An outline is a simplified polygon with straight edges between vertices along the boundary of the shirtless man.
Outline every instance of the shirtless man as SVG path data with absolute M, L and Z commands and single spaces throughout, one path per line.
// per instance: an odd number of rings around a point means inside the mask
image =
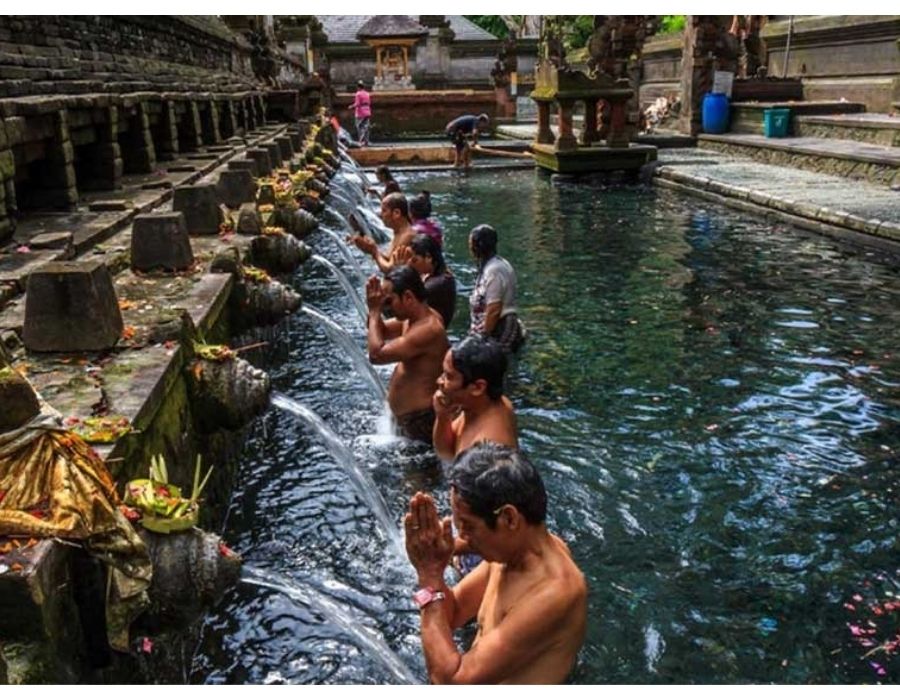
M 380 213 L 382 221 L 393 231 L 393 238 L 387 254 L 381 252 L 373 239 L 358 234 L 349 237 L 348 241 L 364 252 L 370 255 L 383 273 L 387 273 L 397 262 L 395 258 L 396 251 L 404 247 L 409 246 L 416 233 L 412 226 L 409 214 L 408 202 L 405 196 L 398 192 L 386 196 L 382 199 Z
M 391 378 L 388 394 L 388 401 L 402 434 L 411 439 L 431 443 L 435 417 L 432 405 L 432 398 L 442 366 L 442 360 L 449 345 L 441 316 L 427 305 L 424 285 L 419 275 L 413 268 L 404 265 L 389 269 L 382 282 L 376 275 L 370 278 L 366 286 L 366 299 L 368 308 L 367 339 L 369 358 L 373 364 L 398 363 Z M 395 318 L 387 321 L 382 318 L 383 308 L 391 309 Z
M 438 379 L 438 388 L 433 397 L 433 406 L 436 416 L 433 438 L 435 451 L 440 458 L 449 461 L 477 442 L 486 440 L 513 448 L 518 448 L 516 419 L 511 402 L 503 394 L 503 381 L 507 366 L 506 356 L 499 344 L 474 334 L 452 347 L 443 358 L 443 372 Z
M 486 560 L 451 590 L 444 581 L 444 572 L 453 550 L 450 518 L 439 519 L 432 496 L 417 492 L 404 519 L 407 554 L 417 573 L 419 588 L 413 600 L 420 607 L 422 644 L 430 680 L 434 683 L 475 684 L 562 684 L 570 672 L 585 636 L 588 587 L 567 546 L 545 528 L 546 494 L 539 474 L 520 452 L 489 443 L 480 443 L 458 456 L 450 476 L 453 519 L 462 537 Z M 453 639 L 453 631 L 477 616 L 478 633 L 469 651 L 461 654 Z

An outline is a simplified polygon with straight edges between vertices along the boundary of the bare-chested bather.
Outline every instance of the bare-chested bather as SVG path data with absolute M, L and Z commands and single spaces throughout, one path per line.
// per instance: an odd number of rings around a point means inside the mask
M 434 395 L 433 405 L 436 415 L 433 440 L 436 454 L 448 462 L 477 442 L 486 440 L 514 448 L 518 447 L 516 419 L 511 402 L 503 393 L 504 376 L 507 368 L 506 354 L 497 342 L 472 334 L 449 349 L 443 360 L 443 370 L 438 380 L 438 388 Z
M 393 268 L 386 273 L 383 281 L 374 276 L 369 279 L 366 288 L 366 299 L 368 308 L 367 339 L 369 358 L 374 364 L 398 363 L 391 378 L 388 393 L 388 401 L 401 432 L 409 438 L 431 443 L 434 423 L 432 400 L 438 377 L 442 370 L 442 361 L 449 345 L 441 316 L 429 307 L 425 299 L 425 288 L 420 276 L 413 268 L 404 265 Z M 384 308 L 390 309 L 395 318 L 386 321 L 381 315 Z
M 571 671 L 586 632 L 587 585 L 566 544 L 546 530 L 546 493 L 539 474 L 520 452 L 489 443 L 479 443 L 460 455 L 450 472 L 452 517 L 461 537 L 486 560 L 451 590 L 444 581 L 444 572 L 454 549 L 450 518 L 439 519 L 432 496 L 417 492 L 404 519 L 408 556 L 418 575 L 419 588 L 413 599 L 420 608 L 422 642 L 428 674 L 433 683 L 476 684 L 547 684 L 563 682 Z M 477 618 L 478 634 L 468 652 L 459 652 L 452 631 Z

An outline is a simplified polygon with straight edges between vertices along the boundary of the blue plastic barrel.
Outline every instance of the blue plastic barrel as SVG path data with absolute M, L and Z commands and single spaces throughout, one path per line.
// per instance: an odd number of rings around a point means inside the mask
M 704 133 L 715 134 L 722 134 L 727 132 L 729 123 L 729 99 L 725 94 L 719 93 L 705 93 L 702 104 L 702 127 Z

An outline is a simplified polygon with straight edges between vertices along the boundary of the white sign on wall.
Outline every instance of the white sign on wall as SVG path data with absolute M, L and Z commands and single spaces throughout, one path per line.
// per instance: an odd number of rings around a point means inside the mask
M 725 71 L 715 71 L 712 92 L 717 93 L 724 94 L 730 98 L 732 94 L 732 90 L 734 77 L 734 73 Z

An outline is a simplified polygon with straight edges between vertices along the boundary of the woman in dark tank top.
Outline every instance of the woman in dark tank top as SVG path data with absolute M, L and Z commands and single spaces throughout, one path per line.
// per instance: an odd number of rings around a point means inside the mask
M 426 234 L 417 234 L 412 240 L 407 252 L 401 255 L 399 259 L 412 267 L 421 275 L 426 291 L 426 299 L 429 305 L 441 315 L 445 328 L 449 326 L 455 313 L 456 299 L 456 282 L 446 265 L 441 249 L 433 238 Z

